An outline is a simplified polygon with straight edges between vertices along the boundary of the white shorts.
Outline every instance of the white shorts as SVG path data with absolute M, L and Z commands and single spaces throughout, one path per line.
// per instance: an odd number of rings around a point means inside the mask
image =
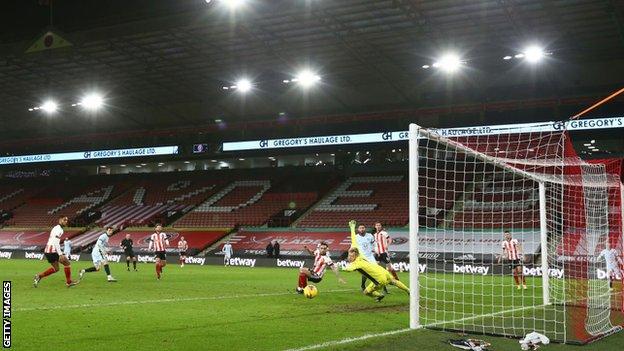
M 97 250 L 93 250 L 91 254 L 93 263 L 97 266 L 101 264 L 105 261 L 107 261 L 107 258 L 102 255 L 99 250 L 95 249 Z
M 224 260 L 230 260 L 231 259 L 231 255 L 224 255 Z

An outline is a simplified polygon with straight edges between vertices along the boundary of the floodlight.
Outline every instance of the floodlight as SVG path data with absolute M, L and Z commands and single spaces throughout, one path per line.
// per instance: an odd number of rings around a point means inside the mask
M 48 100 L 39 108 L 41 109 L 46 112 L 46 113 L 51 114 L 57 111 L 58 105 L 52 100 Z
M 238 80 L 237 83 L 236 82 L 237 90 L 241 92 L 241 93 L 245 93 L 251 90 L 252 86 L 252 84 L 248 79 L 245 78 Z
M 447 53 L 441 57 L 438 61 L 433 64 L 433 66 L 442 70 L 448 73 L 452 73 L 456 71 L 460 68 L 462 61 L 461 63 L 460 57 L 453 53 Z
M 297 74 L 296 78 L 291 80 L 292 81 L 298 82 L 301 86 L 305 88 L 310 87 L 322 79 L 319 76 L 313 72 L 309 70 L 303 70 Z
M 232 10 L 234 10 L 242 6 L 246 1 L 247 0 L 221 0 L 222 5 L 223 4 Z
M 537 46 L 529 46 L 523 51 L 526 60 L 531 63 L 535 63 L 540 61 L 544 56 L 545 54 L 542 48 Z
M 85 109 L 92 110 L 96 110 L 100 108 L 103 104 L 103 101 L 102 96 L 96 93 L 92 93 L 87 95 L 81 100 L 80 105 L 82 105 Z

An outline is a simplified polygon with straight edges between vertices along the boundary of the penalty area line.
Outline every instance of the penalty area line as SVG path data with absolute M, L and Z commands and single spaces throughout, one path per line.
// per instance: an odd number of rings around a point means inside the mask
M 200 297 L 178 298 L 159 299 L 149 300 L 121 301 L 102 303 L 80 304 L 66 305 L 46 306 L 36 307 L 14 308 L 13 312 L 43 311 L 66 309 L 72 309 L 92 307 L 104 307 L 126 305 L 135 305 L 161 303 L 176 302 L 198 301 L 211 300 L 222 300 L 248 298 L 259 297 L 272 297 L 279 296 L 296 295 L 296 292 L 287 292 L 283 293 L 265 293 L 255 294 L 235 295 Z M 328 290 L 324 293 L 336 293 L 357 291 L 357 289 L 338 289 L 334 290 Z
M 405 328 L 381 333 L 371 334 L 367 334 L 359 337 L 347 338 L 339 340 L 330 341 L 313 345 L 305 346 L 300 348 L 296 348 L 285 350 L 286 351 L 304 351 L 317 349 L 336 346 L 351 343 L 365 340 L 375 338 L 394 335 L 403 333 L 418 329 Z

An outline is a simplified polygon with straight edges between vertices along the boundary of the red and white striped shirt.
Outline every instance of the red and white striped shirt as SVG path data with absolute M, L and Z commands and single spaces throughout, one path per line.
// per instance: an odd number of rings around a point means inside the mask
M 519 243 L 517 239 L 513 239 L 509 240 L 503 240 L 502 243 L 503 252 L 507 254 L 507 259 L 512 260 L 520 260 L 521 258 L 518 248 Z
M 325 271 L 328 266 L 330 267 L 333 265 L 333 261 L 331 259 L 328 254 L 322 255 L 320 254 L 319 250 L 315 250 L 314 253 L 315 256 L 314 261 L 314 266 L 313 270 L 314 274 L 318 276 L 319 277 L 323 277 Z
M 384 230 L 381 231 L 374 234 L 375 242 L 375 253 L 379 255 L 380 254 L 387 253 L 390 242 L 390 237 L 388 233 Z
M 57 226 L 53 227 L 50 233 L 44 252 L 47 253 L 61 253 L 60 244 L 60 238 L 64 233 L 64 231 L 61 225 L 55 225 Z
M 188 249 L 188 245 L 186 240 L 182 241 L 179 241 L 178 243 L 178 247 L 179 251 L 186 251 Z
M 150 238 L 150 239 L 154 246 L 154 250 L 157 252 L 161 252 L 166 250 L 166 246 L 168 243 L 167 236 L 165 233 L 161 232 L 162 233 L 153 233 Z

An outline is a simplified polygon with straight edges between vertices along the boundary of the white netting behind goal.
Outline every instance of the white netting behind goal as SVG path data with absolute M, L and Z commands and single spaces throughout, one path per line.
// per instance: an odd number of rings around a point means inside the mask
M 534 330 L 542 333 L 554 340 L 569 342 L 586 342 L 615 330 L 614 326 L 623 324 L 621 283 L 611 290 L 604 262 L 597 257 L 604 248 L 615 248 L 621 257 L 622 239 L 619 161 L 588 164 L 577 158 L 565 132 L 513 132 L 491 135 L 445 138 L 427 129 L 418 129 L 418 139 L 411 141 L 410 159 L 417 150 L 417 168 L 413 159 L 410 168 L 412 192 L 418 188 L 418 210 L 411 206 L 412 219 L 418 219 L 417 241 L 421 264 L 426 264 L 425 271 L 419 274 L 418 309 L 412 311 L 424 327 L 520 337 Z M 522 255 L 516 258 L 513 251 L 503 251 L 504 231 L 509 231 Z

